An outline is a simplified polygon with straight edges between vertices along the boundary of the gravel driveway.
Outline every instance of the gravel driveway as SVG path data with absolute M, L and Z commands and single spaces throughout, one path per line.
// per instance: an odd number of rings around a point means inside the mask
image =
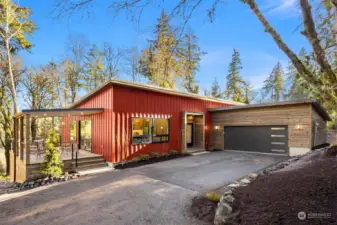
M 23 225 L 44 224 L 73 224 L 93 224 L 97 225 L 104 224 L 111 225 L 128 224 L 132 225 L 141 224 L 178 224 L 205 224 L 204 222 L 193 218 L 189 212 L 189 208 L 192 198 L 205 192 L 219 188 L 249 173 L 261 169 L 284 159 L 286 157 L 226 151 L 221 151 L 177 159 L 120 171 L 116 170 L 95 176 L 89 176 L 56 185 L 31 190 L 32 193 L 5 201 L 0 200 L 0 224 L 19 224 Z

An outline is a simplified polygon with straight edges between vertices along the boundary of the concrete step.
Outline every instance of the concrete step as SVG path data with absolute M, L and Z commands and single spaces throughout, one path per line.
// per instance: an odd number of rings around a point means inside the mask
M 107 167 L 107 163 L 105 162 L 99 162 L 101 163 L 89 164 L 78 165 L 77 169 L 76 167 L 75 170 L 78 171 L 90 169 L 102 168 Z

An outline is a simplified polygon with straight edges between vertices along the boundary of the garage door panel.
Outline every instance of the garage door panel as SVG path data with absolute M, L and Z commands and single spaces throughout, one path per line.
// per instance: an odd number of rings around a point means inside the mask
M 246 151 L 252 151 L 265 153 L 284 154 L 288 154 L 288 135 L 287 126 L 225 126 L 224 129 L 224 145 L 225 149 L 237 150 Z

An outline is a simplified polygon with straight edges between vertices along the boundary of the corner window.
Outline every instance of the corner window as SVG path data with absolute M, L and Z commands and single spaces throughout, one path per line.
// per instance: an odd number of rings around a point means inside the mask
M 151 119 L 141 118 L 133 118 L 132 121 L 132 143 L 135 144 L 147 143 L 151 143 L 151 128 L 152 124 L 150 123 L 152 122 Z
M 70 141 L 76 141 L 77 139 L 77 121 L 72 121 L 70 125 Z
M 138 118 L 132 118 L 132 144 L 153 143 L 168 142 L 169 140 L 169 119 L 160 119 Z
M 165 142 L 169 141 L 169 120 L 167 119 L 153 119 L 153 142 L 157 142 L 155 143 L 161 142 Z

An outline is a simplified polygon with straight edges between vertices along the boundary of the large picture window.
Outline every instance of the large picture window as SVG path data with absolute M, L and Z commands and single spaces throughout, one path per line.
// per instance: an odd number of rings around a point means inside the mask
M 169 140 L 169 119 L 160 119 L 140 118 L 132 118 L 132 144 L 151 143 L 168 142 Z
M 152 127 L 151 121 L 152 123 L 151 119 L 141 118 L 134 118 L 132 121 L 132 140 L 133 144 L 147 143 L 151 143 L 151 125 Z
M 169 139 L 169 120 L 167 119 L 153 119 L 153 142 L 167 142 Z

